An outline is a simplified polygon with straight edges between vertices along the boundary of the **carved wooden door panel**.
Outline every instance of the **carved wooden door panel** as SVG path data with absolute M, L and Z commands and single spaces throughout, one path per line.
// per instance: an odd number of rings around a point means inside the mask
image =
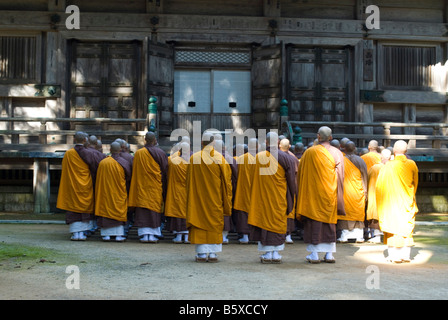
M 253 50 L 252 67 L 252 111 L 253 115 L 252 124 L 254 128 L 278 129 L 279 123 L 279 114 L 280 102 L 282 98 L 282 44 L 260 47 Z
M 306 121 L 351 121 L 353 115 L 350 101 L 352 77 L 351 66 L 351 52 L 349 48 L 322 48 L 320 47 L 312 48 L 288 47 L 287 51 L 288 59 L 288 95 L 290 116 L 291 120 Z
M 122 43 L 100 42 L 79 42 L 75 41 L 72 46 L 71 75 L 70 102 L 70 117 L 83 118 L 121 118 L 130 119 L 138 117 L 139 109 L 138 90 L 140 82 L 139 64 L 140 44 L 136 42 Z M 127 130 L 135 130 L 135 125 L 127 125 L 112 129 Z M 95 127 L 89 126 L 88 129 L 108 129 L 104 127 Z M 84 127 L 78 124 L 75 129 Z

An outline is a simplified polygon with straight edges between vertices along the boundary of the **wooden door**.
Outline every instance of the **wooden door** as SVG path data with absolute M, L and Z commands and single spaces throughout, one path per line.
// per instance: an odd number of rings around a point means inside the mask
M 349 48 L 340 48 L 340 49 L 316 47 L 312 48 L 288 47 L 287 51 L 288 61 L 287 75 L 288 79 L 288 89 L 289 115 L 291 120 L 304 121 L 351 121 L 353 118 L 350 95 L 351 95 L 351 52 Z
M 136 42 L 123 43 L 101 42 L 82 42 L 74 41 L 72 47 L 70 105 L 70 118 L 119 118 L 132 119 L 139 117 L 138 89 L 140 81 L 139 66 L 139 61 L 141 46 Z M 76 130 L 105 130 L 109 129 L 124 130 L 136 130 L 135 124 L 123 125 L 117 125 L 117 127 L 93 126 L 86 126 L 78 124 L 74 124 Z
M 252 66 L 252 111 L 253 115 L 252 122 L 253 129 L 263 128 L 270 129 L 279 129 L 279 110 L 282 97 L 282 44 L 266 46 L 253 49 Z

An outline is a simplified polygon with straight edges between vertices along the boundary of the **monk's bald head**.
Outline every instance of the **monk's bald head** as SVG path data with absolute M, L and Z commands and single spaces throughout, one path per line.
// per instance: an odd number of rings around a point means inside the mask
M 354 142 L 350 141 L 348 141 L 345 145 L 345 150 L 347 154 L 354 154 L 356 150 L 356 146 Z
M 320 127 L 317 134 L 318 134 L 318 141 L 321 142 L 326 142 L 331 140 L 332 138 L 332 132 L 331 128 L 330 128 L 326 126 L 321 126 L 323 127 Z
M 97 145 L 97 141 L 98 141 L 97 137 L 95 135 L 91 135 L 88 139 L 89 144 L 95 146 Z
M 281 140 L 279 145 L 281 150 L 285 152 L 287 152 L 288 151 L 290 147 L 290 143 L 288 139 L 283 139 Z
M 148 131 L 150 132 L 147 132 L 145 136 L 145 140 L 148 144 L 153 146 L 156 145 L 157 141 L 156 136 L 154 132 Z
M 120 152 L 121 152 L 121 144 L 119 142 L 115 141 L 110 144 L 110 151 L 112 154 L 116 154 Z
M 213 144 L 214 138 L 215 138 L 213 134 L 209 132 L 204 132 L 203 136 L 202 137 L 202 145 L 205 146 L 210 145 L 208 144 Z
M 267 145 L 271 146 L 269 147 L 278 146 L 279 137 L 277 133 L 272 131 L 270 131 L 266 136 L 266 145 Z
M 391 155 L 392 155 L 391 151 L 389 149 L 385 149 L 381 151 L 381 159 L 382 163 L 385 163 L 391 159 Z
M 395 142 L 393 149 L 394 154 L 397 155 L 402 155 L 406 153 L 407 151 L 407 143 L 403 140 L 397 140 L 399 141 Z
M 75 133 L 74 139 L 75 143 L 79 144 L 80 143 L 84 144 L 85 143 L 88 136 L 87 135 L 87 134 L 81 131 L 79 131 Z
M 339 149 L 340 148 L 340 144 L 339 140 L 335 139 L 334 139 L 330 141 L 330 145 L 332 145 L 334 147 Z
M 378 151 L 378 145 L 379 147 L 378 141 L 374 140 L 371 140 L 368 145 L 368 149 L 371 151 Z

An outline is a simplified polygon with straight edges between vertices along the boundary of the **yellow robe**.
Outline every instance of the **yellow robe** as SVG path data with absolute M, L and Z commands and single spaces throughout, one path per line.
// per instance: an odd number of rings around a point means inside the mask
M 339 217 L 339 220 L 356 221 L 363 221 L 364 223 L 365 218 L 366 190 L 364 190 L 361 171 L 344 155 L 344 166 L 345 170 L 344 175 L 344 199 L 345 209 L 346 215 Z
M 326 223 L 336 224 L 338 219 L 337 202 L 337 174 L 335 169 L 336 165 L 334 158 L 323 145 L 317 145 L 308 149 L 303 155 L 299 164 L 297 179 L 298 194 L 296 206 L 296 215 L 297 219 L 304 216 L 314 220 Z
M 92 179 L 89 167 L 81 158 L 75 149 L 70 149 L 65 154 L 62 163 L 62 169 L 57 201 L 56 207 L 62 210 L 78 213 L 86 213 L 93 214 L 94 210 L 94 193 Z
M 129 207 L 138 207 L 145 208 L 158 213 L 162 213 L 163 201 L 162 172 L 159 165 L 153 158 L 147 149 L 145 147 L 136 151 L 134 156 L 132 174 L 129 195 Z
M 375 152 L 368 152 L 368 153 L 361 156 L 361 157 L 365 162 L 367 166 L 367 171 L 369 171 L 372 166 L 376 164 L 381 163 L 381 156 L 379 153 Z
M 418 211 L 415 194 L 416 194 L 418 183 L 418 170 L 417 166 L 413 160 L 408 159 L 403 155 L 399 155 L 394 158 L 394 160 L 387 162 L 381 170 L 378 177 L 376 185 L 376 197 L 379 222 L 380 227 L 383 232 L 388 233 L 404 238 L 412 239 L 412 235 L 415 225 L 415 216 Z M 412 244 L 412 240 L 407 243 Z
M 369 220 L 378 220 L 378 216 L 376 200 L 376 194 L 375 189 L 378 176 L 381 169 L 384 165 L 383 163 L 379 163 L 374 165 L 370 168 L 370 169 L 368 173 L 368 202 L 366 215 L 366 219 Z
M 205 146 L 203 150 L 195 153 L 191 156 L 187 171 L 187 227 L 189 230 L 189 239 L 192 244 L 219 244 L 223 242 L 222 234 L 224 226 L 224 216 L 230 216 L 232 213 L 232 191 L 231 168 L 222 155 L 209 146 Z
M 238 171 L 238 175 L 237 184 L 234 201 L 234 209 L 242 211 L 248 213 L 250 208 L 250 204 L 251 186 L 255 171 L 255 156 L 254 156 L 248 152 L 243 155 L 237 157 Z
M 95 192 L 96 203 L 95 204 L 95 215 L 123 222 L 127 221 L 128 201 L 125 172 L 123 168 L 116 160 L 111 157 L 108 157 L 100 162 L 97 173 Z
M 168 174 L 167 193 L 164 212 L 165 216 L 186 219 L 187 197 L 187 191 L 186 180 L 187 170 L 189 163 L 184 159 L 176 154 L 172 156 L 168 157 Z
M 262 151 L 256 155 L 255 171 L 251 191 L 251 198 L 250 209 L 248 213 L 248 224 L 275 233 L 282 234 L 286 234 L 287 228 L 287 204 L 286 200 L 287 188 L 287 183 L 284 168 L 280 165 L 272 154 L 268 151 Z M 260 170 L 266 170 L 263 174 Z

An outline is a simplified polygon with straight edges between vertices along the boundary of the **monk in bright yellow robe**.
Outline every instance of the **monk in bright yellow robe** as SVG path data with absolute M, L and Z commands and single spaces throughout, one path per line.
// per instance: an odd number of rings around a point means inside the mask
M 184 237 L 184 242 L 188 244 L 188 231 L 186 225 L 187 193 L 186 179 L 190 156 L 190 148 L 189 144 L 184 142 L 185 143 L 180 143 L 180 150 L 168 157 L 167 192 L 164 214 L 168 218 L 167 229 L 175 234 L 174 243 L 182 243 L 182 237 Z
M 101 161 L 98 167 L 95 191 L 95 213 L 98 225 L 101 229 L 101 235 L 104 241 L 111 241 L 111 236 L 115 237 L 115 241 L 120 242 L 125 241 L 125 235 L 124 226 L 127 220 L 128 206 L 128 199 L 127 182 L 131 180 L 132 168 L 129 161 L 120 156 L 121 146 L 119 142 L 113 142 L 110 147 L 111 156 L 108 157 Z
M 258 251 L 266 251 L 260 258 L 262 263 L 281 263 L 282 258 L 278 251 L 283 250 L 287 231 L 287 217 L 292 211 L 296 195 L 295 172 L 295 164 L 296 158 L 278 149 L 278 135 L 272 131 L 268 133 L 266 143 L 266 151 L 259 152 L 256 157 L 255 171 L 251 189 L 251 198 L 248 220 L 248 224 L 252 226 L 250 236 L 250 241 L 258 241 Z
M 378 151 L 378 142 L 375 140 L 371 140 L 368 145 L 368 148 L 369 152 L 361 156 L 361 158 L 365 161 L 367 168 L 367 172 L 374 165 L 380 163 L 381 161 L 381 156 L 379 152 Z
M 238 165 L 238 180 L 234 200 L 234 210 L 233 214 L 237 233 L 242 234 L 242 236 L 238 242 L 247 244 L 249 241 L 250 228 L 247 222 L 250 205 L 251 187 L 255 171 L 256 154 L 258 142 L 254 137 L 248 141 L 248 152 L 245 153 L 237 157 L 236 161 Z
M 416 194 L 418 183 L 418 169 L 416 164 L 413 160 L 406 158 L 407 144 L 404 140 L 399 140 L 393 146 L 394 160 L 387 162 L 381 170 L 378 177 L 376 185 L 376 195 L 379 223 L 380 227 L 384 234 L 384 241 L 388 246 L 389 255 L 387 259 L 393 262 L 409 262 L 411 249 L 414 244 L 413 237 L 413 232 L 415 225 L 415 216 L 418 211 L 415 194 Z
M 344 159 L 341 151 L 329 144 L 332 139 L 332 130 L 328 127 L 324 126 L 319 129 L 317 134 L 318 144 L 306 150 L 300 160 L 297 177 L 298 195 L 296 205 L 296 217 L 302 221 L 304 230 L 304 241 L 307 245 L 307 249 L 311 254 L 305 258 L 311 263 L 320 263 L 318 252 L 325 252 L 324 261 L 330 263 L 335 261 L 332 253 L 336 251 L 336 224 L 338 219 L 338 215 L 345 215 L 343 195 L 344 167 Z
M 158 243 L 157 236 L 161 236 L 161 232 L 160 228 L 164 202 L 166 195 L 166 175 L 168 168 L 168 158 L 164 151 L 157 146 L 157 140 L 154 132 L 147 132 L 145 138 L 146 143 L 144 147 L 136 151 L 133 162 L 132 176 L 129 194 L 129 207 L 135 207 L 135 217 L 134 226 L 138 228 L 138 233 L 141 242 L 148 243 Z
M 377 179 L 380 171 L 383 167 L 385 163 L 389 161 L 391 157 L 391 151 L 388 149 L 384 149 L 381 153 L 381 163 L 376 164 L 372 166 L 368 172 L 368 198 L 366 214 L 366 220 L 368 224 L 370 238 L 367 242 L 376 243 L 380 243 L 382 233 L 379 226 L 378 215 L 376 201 L 376 191 L 375 191 Z
M 365 208 L 367 197 L 367 184 L 368 176 L 366 164 L 363 159 L 355 154 L 356 148 L 355 144 L 351 140 L 345 145 L 344 168 L 344 203 L 346 215 L 339 217 L 337 227 L 340 234 L 337 240 L 343 243 L 348 242 L 349 239 L 355 239 L 355 241 L 359 243 L 364 242 L 365 212 Z
M 208 261 L 213 262 L 217 261 L 216 253 L 222 251 L 223 232 L 224 224 L 224 216 L 230 216 L 232 212 L 232 190 L 231 169 L 223 156 L 213 148 L 213 134 L 206 132 L 202 136 L 203 144 L 203 149 L 195 153 L 191 156 L 187 172 L 187 227 L 189 231 L 189 239 L 192 244 L 196 244 L 195 248 L 196 252 L 196 262 L 203 262 Z
M 76 132 L 74 139 L 76 144 L 75 147 L 67 151 L 63 158 L 61 176 L 56 207 L 59 209 L 66 211 L 66 222 L 70 227 L 70 231 L 72 234 L 71 240 L 77 241 L 86 239 L 84 232 L 88 231 L 93 227 L 94 211 L 94 204 L 93 173 L 91 169 L 95 164 L 97 160 L 92 154 L 84 145 L 87 141 L 88 137 L 84 132 Z

